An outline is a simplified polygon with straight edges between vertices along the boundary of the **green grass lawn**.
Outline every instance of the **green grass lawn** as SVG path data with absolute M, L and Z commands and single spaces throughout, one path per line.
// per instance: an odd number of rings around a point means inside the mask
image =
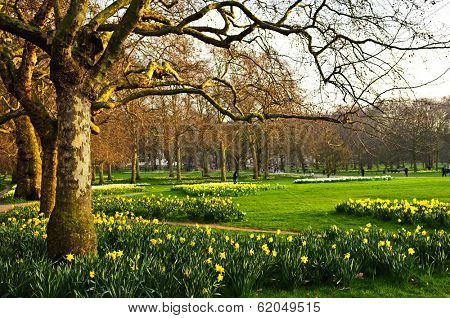
M 278 289 L 266 288 L 254 292 L 251 297 L 288 298 L 305 298 L 324 297 L 328 298 L 339 297 L 367 297 L 371 298 L 378 297 L 390 298 L 405 297 L 413 298 L 424 297 L 437 297 L 441 298 L 450 296 L 450 275 L 446 274 L 435 276 L 421 276 L 414 279 L 416 280 L 406 283 L 400 283 L 395 281 L 390 278 L 377 278 L 375 279 L 367 278 L 353 282 L 349 287 L 343 288 L 338 288 L 330 286 L 308 286 L 298 289 L 281 291 Z
M 442 201 L 450 202 L 450 178 L 441 178 L 438 173 L 414 173 L 407 177 L 397 174 L 393 174 L 394 178 L 389 181 L 350 182 L 319 184 L 293 184 L 294 177 L 280 175 L 274 176 L 269 180 L 260 180 L 255 182 L 262 182 L 277 183 L 285 185 L 285 189 L 265 191 L 253 195 L 234 198 L 235 202 L 239 203 L 242 210 L 247 213 L 246 218 L 242 221 L 226 224 L 236 226 L 263 229 L 275 229 L 299 231 L 310 228 L 320 230 L 335 225 L 345 228 L 359 227 L 369 222 L 388 229 L 396 229 L 402 226 L 370 217 L 355 217 L 335 213 L 334 208 L 337 204 L 350 198 L 416 199 L 429 199 L 436 198 Z M 148 189 L 147 194 L 184 195 L 178 191 L 170 191 L 172 184 L 176 184 L 176 180 L 167 178 L 167 172 L 143 172 L 141 182 L 153 184 Z M 198 172 L 191 172 L 184 176 L 183 180 L 190 182 L 203 180 Z M 129 177 L 129 173 L 115 173 L 114 182 L 125 182 Z M 250 174 L 246 174 L 239 180 L 247 182 L 252 180 Z M 219 177 L 216 173 L 208 181 L 218 181 Z
M 402 174 L 391 174 L 394 178 L 389 181 L 350 182 L 321 184 L 293 184 L 294 176 L 279 175 L 271 176 L 271 180 L 259 180 L 255 182 L 279 183 L 285 185 L 286 189 L 265 191 L 252 195 L 233 198 L 247 214 L 243 221 L 226 224 L 241 227 L 247 227 L 261 229 L 275 229 L 301 231 L 310 228 L 317 230 L 325 229 L 333 225 L 337 225 L 343 228 L 356 228 L 370 222 L 387 230 L 395 230 L 403 227 L 410 228 L 414 226 L 397 224 L 369 217 L 357 217 L 337 214 L 333 211 L 336 204 L 349 198 L 420 199 L 430 199 L 434 198 L 450 203 L 450 178 L 442 178 L 438 172 L 412 173 L 407 177 Z M 259 297 L 441 297 L 448 297 L 450 293 L 450 275 L 446 273 L 431 277 L 427 275 L 417 276 L 415 280 L 407 283 L 398 283 L 389 278 L 367 278 L 354 282 L 350 287 L 342 289 L 328 286 L 307 286 L 299 289 L 282 291 L 269 286 L 255 292 L 252 296 Z M 177 184 L 175 179 L 167 179 L 167 172 L 141 172 L 142 182 L 151 184 L 146 194 L 183 195 L 182 193 L 169 190 L 173 184 Z M 189 182 L 204 182 L 199 172 L 191 172 L 183 175 L 183 180 Z M 124 172 L 114 174 L 115 182 L 126 182 L 131 174 Z M 250 174 L 246 172 L 239 181 L 253 181 Z M 206 181 L 219 181 L 219 177 L 216 172 Z M 357 175 L 356 171 L 351 173 L 339 173 L 339 175 Z M 373 173 L 369 173 L 365 175 L 380 175 Z

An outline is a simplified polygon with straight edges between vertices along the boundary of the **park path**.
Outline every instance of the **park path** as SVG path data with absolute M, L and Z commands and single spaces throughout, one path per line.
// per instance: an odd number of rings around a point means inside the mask
M 263 233 L 272 233 L 274 234 L 278 231 L 274 230 L 260 229 L 256 228 L 242 227 L 229 226 L 225 225 L 215 224 L 204 223 L 204 224 L 188 222 L 167 221 L 163 221 L 164 224 L 179 226 L 198 227 L 196 226 L 204 227 L 208 227 L 213 229 L 217 229 L 231 231 L 248 232 L 252 232 L 252 233 L 256 232 Z M 281 231 L 280 234 L 297 234 L 300 232 L 288 231 Z

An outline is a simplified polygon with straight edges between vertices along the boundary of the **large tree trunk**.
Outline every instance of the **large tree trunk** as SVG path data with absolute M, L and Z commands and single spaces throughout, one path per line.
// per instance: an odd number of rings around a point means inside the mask
M 28 116 L 22 116 L 14 120 L 16 127 L 16 142 L 18 151 L 17 154 L 17 160 L 16 177 L 17 185 L 14 196 L 18 198 L 23 198 L 27 200 L 39 200 L 41 187 L 42 169 L 39 147 L 36 135 L 34 129 Z
M 43 155 L 42 174 L 42 178 L 40 206 L 40 212 L 44 213 L 47 217 L 51 214 L 53 210 L 55 205 L 56 195 L 56 187 L 57 157 L 57 139 L 55 135 L 53 138 L 47 138 L 42 140 Z
M 58 124 L 58 153 L 57 176 L 56 204 L 47 227 L 47 247 L 49 256 L 55 259 L 60 259 L 69 253 L 77 254 L 97 253 L 97 239 L 91 209 L 91 179 L 90 120 L 91 116 L 89 100 L 83 96 L 79 86 L 68 84 L 70 77 L 62 75 L 56 88 L 57 92 Z

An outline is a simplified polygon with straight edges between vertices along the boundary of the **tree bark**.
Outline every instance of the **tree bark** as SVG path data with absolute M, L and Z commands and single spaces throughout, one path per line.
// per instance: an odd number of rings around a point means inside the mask
M 137 135 L 136 139 L 135 156 L 136 164 L 136 180 L 141 180 L 140 172 L 139 157 L 139 142 L 138 144 L 139 139 L 139 135 Z
M 91 169 L 91 179 L 92 185 L 96 180 L 96 167 L 93 163 Z
M 167 160 L 168 161 L 169 177 L 174 177 L 173 163 L 173 159 L 171 153 L 169 153 Z
M 285 167 L 284 172 L 289 173 L 291 172 L 291 146 L 290 135 L 288 135 L 286 136 L 285 158 Z
M 224 137 L 225 136 L 221 135 L 220 140 L 220 155 L 221 177 L 221 181 L 226 181 L 226 149 L 225 144 Z
M 112 181 L 112 165 L 110 164 L 108 164 L 108 181 Z
M 203 173 L 203 177 L 207 178 L 208 176 L 209 178 L 209 156 L 208 152 L 204 151 L 203 150 L 202 157 L 202 161 Z
M 18 198 L 23 198 L 27 200 L 39 200 L 40 196 L 42 175 L 42 168 L 39 147 L 36 135 L 34 129 L 28 116 L 21 116 L 14 120 L 16 127 L 16 142 L 18 151 L 17 154 L 17 160 L 16 177 L 17 185 L 14 196 Z
M 176 177 L 178 182 L 182 181 L 181 180 L 181 168 L 182 164 L 181 159 L 182 161 L 181 154 L 181 149 L 180 136 L 176 136 L 175 142 L 176 154 L 176 162 L 177 166 Z
M 138 153 L 136 153 L 136 180 L 141 180 L 140 170 L 139 159 Z
M 269 166 L 271 153 L 270 144 L 270 137 L 268 131 L 265 135 L 265 139 L 264 148 L 265 152 L 264 157 L 264 179 L 268 179 L 269 177 Z
M 137 145 L 135 144 L 134 143 L 133 148 L 131 162 L 131 178 L 130 182 L 131 184 L 135 184 L 136 183 L 137 175 L 137 159 L 138 161 L 137 154 Z
M 103 162 L 99 164 L 99 184 L 102 185 L 104 184 L 104 164 Z
M 172 146 L 170 140 L 170 138 L 166 137 L 165 140 L 166 151 L 165 155 L 169 172 L 169 177 L 174 177 L 173 164 Z M 168 134 L 168 132 L 165 133 Z
M 58 151 L 56 203 L 47 227 L 47 247 L 49 256 L 55 259 L 60 259 L 69 253 L 77 254 L 97 253 L 97 239 L 91 209 L 91 183 L 90 120 L 91 116 L 89 100 L 82 93 L 83 89 L 78 85 L 72 84 L 70 74 L 56 74 L 59 80 L 55 84 L 57 95 L 56 101 L 58 110 Z
M 52 136 L 53 138 L 42 139 L 43 156 L 42 173 L 41 197 L 40 202 L 40 212 L 44 213 L 48 218 L 53 210 L 55 205 L 56 195 L 56 186 L 57 182 L 56 178 L 57 168 L 57 140 L 56 136 Z
M 259 171 L 257 154 L 256 143 L 256 139 L 252 131 L 250 134 L 251 149 L 252 153 L 253 169 L 253 179 L 258 179 L 258 171 Z

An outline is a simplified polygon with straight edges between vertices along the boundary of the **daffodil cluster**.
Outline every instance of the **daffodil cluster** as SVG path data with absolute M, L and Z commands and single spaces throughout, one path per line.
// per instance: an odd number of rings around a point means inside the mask
M 360 199 L 356 200 L 350 199 L 346 202 L 338 204 L 335 211 L 352 215 L 360 215 L 364 216 L 369 215 L 386 220 L 392 220 L 401 224 L 406 223 L 445 226 L 449 226 L 450 208 L 450 203 L 441 202 L 435 199 L 429 200 L 420 200 L 414 199 L 410 202 L 406 200 L 395 200 L 373 199 Z
M 239 220 L 243 218 L 245 214 L 233 202 L 231 198 L 213 197 L 185 197 L 154 195 L 139 198 L 121 197 L 120 196 L 109 198 L 95 198 L 93 201 L 93 210 L 97 213 L 104 213 L 109 215 L 113 215 L 117 212 L 132 212 L 136 215 L 148 218 L 152 217 L 163 218 L 185 218 L 207 222 L 215 222 Z
M 449 244 L 449 234 L 443 230 L 426 231 L 419 225 L 413 232 L 405 229 L 390 233 L 369 224 L 355 230 L 342 230 L 334 226 L 323 232 L 308 231 L 296 234 L 284 235 L 280 233 L 231 233 L 214 230 L 208 227 L 178 227 L 166 225 L 156 219 L 149 219 L 129 213 L 95 214 L 95 221 L 99 243 L 97 256 L 81 256 L 68 253 L 57 266 L 46 257 L 46 245 L 44 235 L 33 235 L 47 220 L 35 210 L 28 209 L 18 216 L 13 210 L 1 219 L 0 230 L 0 295 L 22 297 L 177 297 L 246 296 L 254 290 L 268 286 L 284 289 L 307 284 L 324 285 L 345 285 L 360 277 L 386 276 L 396 280 L 406 280 L 417 273 L 432 273 L 445 271 L 448 266 Z
M 260 191 L 264 191 L 276 189 L 281 189 L 285 186 L 279 185 L 256 183 L 203 183 L 201 184 L 189 184 L 177 185 L 171 188 L 174 190 L 179 190 L 187 194 L 197 196 L 219 196 L 223 197 L 232 196 L 238 196 L 249 195 L 254 194 Z
M 105 185 L 98 185 L 92 186 L 92 192 L 93 196 L 105 196 L 116 195 L 135 192 L 143 192 L 147 190 L 148 185 L 144 184 L 109 184 Z

